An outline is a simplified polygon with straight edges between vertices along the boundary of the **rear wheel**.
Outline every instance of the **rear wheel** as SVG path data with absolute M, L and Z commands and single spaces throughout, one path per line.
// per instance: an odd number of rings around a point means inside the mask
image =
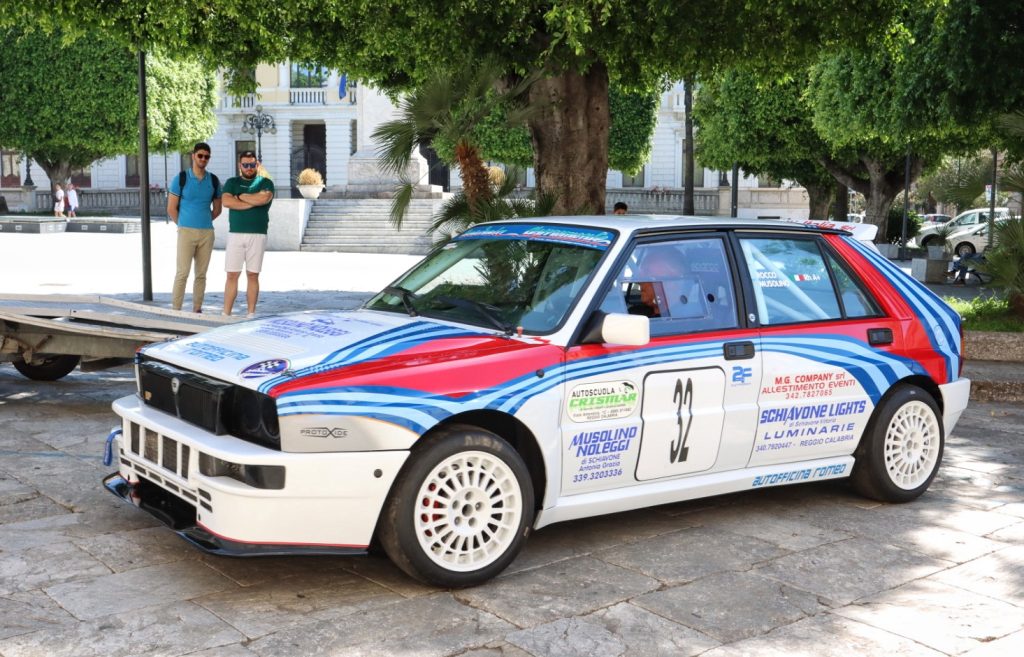
M 487 431 L 467 427 L 442 431 L 427 439 L 429 443 L 414 452 L 398 477 L 384 506 L 379 533 L 381 544 L 391 560 L 409 575 L 430 584 L 453 588 L 477 585 L 493 577 L 509 566 L 523 545 L 532 525 L 534 513 L 533 489 L 528 471 L 521 457 L 506 441 Z
M 54 381 L 62 378 L 75 369 L 80 361 L 80 357 L 76 355 L 55 355 L 57 356 L 42 357 L 30 363 L 23 360 L 15 360 L 12 364 L 21 374 L 30 379 L 38 381 Z
M 940 412 L 935 402 L 929 394 L 919 387 L 906 384 L 894 391 L 877 410 L 857 449 L 855 466 L 851 478 L 855 489 L 866 497 L 887 502 L 908 502 L 920 496 L 928 487 L 937 473 L 944 447 L 944 438 Z

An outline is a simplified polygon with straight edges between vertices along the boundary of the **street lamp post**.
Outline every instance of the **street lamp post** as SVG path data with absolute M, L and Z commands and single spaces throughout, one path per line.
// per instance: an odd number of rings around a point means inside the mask
M 24 187 L 34 187 L 34 182 L 31 177 L 32 158 L 26 154 L 26 175 L 24 183 Z
M 242 127 L 242 132 L 246 134 L 255 134 L 257 138 L 257 160 L 262 163 L 261 137 L 263 133 L 276 134 L 276 128 L 273 117 L 263 112 L 262 106 L 255 106 L 256 113 L 245 115 Z

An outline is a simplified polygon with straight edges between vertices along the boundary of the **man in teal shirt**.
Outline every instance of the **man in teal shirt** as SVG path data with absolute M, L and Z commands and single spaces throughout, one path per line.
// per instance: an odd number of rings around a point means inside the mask
M 172 306 L 176 311 L 182 308 L 189 271 L 194 262 L 193 312 L 201 312 L 205 292 L 207 271 L 214 245 L 214 233 L 212 221 L 221 213 L 221 192 L 216 176 L 206 171 L 212 149 L 206 142 L 200 142 L 194 146 L 192 154 L 192 166 L 171 180 L 168 192 L 167 209 L 168 216 L 178 226 L 177 235 L 176 272 L 172 292 Z
M 222 202 L 229 210 L 229 232 L 225 254 L 225 267 L 227 275 L 224 294 L 224 315 L 231 315 L 238 290 L 238 281 L 244 264 L 247 277 L 246 299 L 248 317 L 253 317 L 259 294 L 259 275 L 266 246 L 270 207 L 274 194 L 274 186 L 270 178 L 258 174 L 260 164 L 252 151 L 243 151 L 239 158 L 239 176 L 231 178 L 224 184 Z

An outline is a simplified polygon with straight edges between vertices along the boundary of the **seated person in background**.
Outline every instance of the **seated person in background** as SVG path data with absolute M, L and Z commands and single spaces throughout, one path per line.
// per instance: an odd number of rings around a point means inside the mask
M 984 254 L 973 254 L 965 256 L 961 256 L 957 262 L 950 262 L 950 269 L 947 273 L 947 277 L 954 276 L 952 284 L 957 285 L 962 285 L 966 284 L 967 277 L 976 267 L 980 263 L 984 263 L 986 260 Z
M 613 207 L 613 214 L 618 215 L 623 215 L 627 214 L 628 210 L 628 205 L 624 202 L 619 201 L 615 203 Z

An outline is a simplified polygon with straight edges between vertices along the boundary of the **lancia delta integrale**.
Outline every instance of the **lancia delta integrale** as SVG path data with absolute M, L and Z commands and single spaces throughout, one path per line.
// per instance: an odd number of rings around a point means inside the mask
M 961 377 L 961 326 L 958 314 L 870 246 L 875 226 L 625 216 L 553 218 L 477 225 L 450 241 L 355 311 L 299 313 L 262 318 L 143 348 L 136 359 L 138 392 L 113 404 L 123 423 L 108 438 L 108 456 L 119 469 L 104 481 L 108 489 L 151 513 L 203 550 L 228 555 L 363 553 L 375 540 L 402 570 L 420 580 L 450 588 L 477 584 L 499 573 L 515 558 L 531 531 L 558 522 L 754 488 L 845 478 L 863 495 L 886 502 L 907 502 L 923 494 L 937 473 L 945 439 L 967 405 L 970 381 Z

